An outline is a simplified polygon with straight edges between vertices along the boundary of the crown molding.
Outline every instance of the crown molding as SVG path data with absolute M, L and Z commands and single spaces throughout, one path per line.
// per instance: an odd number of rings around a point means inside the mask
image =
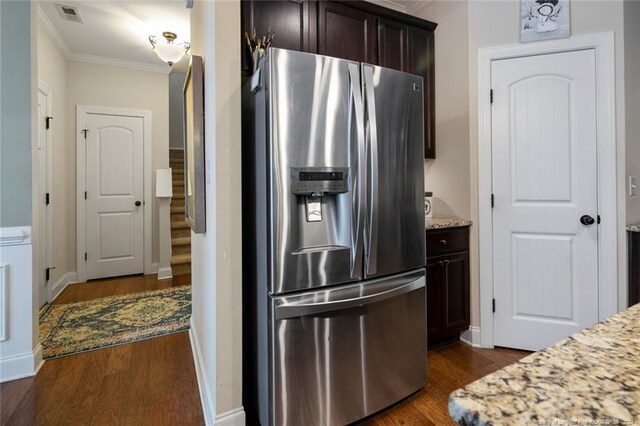
M 426 6 L 431 3 L 432 0 L 415 0 L 411 5 L 406 7 L 406 13 L 415 16 L 416 13 L 420 11 Z
M 67 58 L 69 60 L 80 62 L 90 63 L 132 69 L 136 70 L 169 74 L 172 68 L 165 64 L 163 65 L 156 65 L 138 62 L 93 55 L 76 53 L 72 52 Z
M 141 62 L 124 60 L 100 56 L 78 53 L 71 51 L 60 34 L 45 13 L 40 4 L 37 4 L 37 21 L 65 58 L 73 61 L 106 65 L 143 71 L 156 72 L 166 74 L 171 73 L 171 67 L 164 65 L 158 65 L 145 63 Z
M 398 11 L 403 13 L 407 13 L 407 8 L 402 4 L 393 0 L 366 0 L 370 3 L 371 3 L 384 7 Z
M 58 48 L 64 57 L 68 59 L 72 52 L 70 50 L 59 33 L 55 27 L 46 15 L 40 4 L 37 4 L 37 22 L 41 25 L 45 32 Z

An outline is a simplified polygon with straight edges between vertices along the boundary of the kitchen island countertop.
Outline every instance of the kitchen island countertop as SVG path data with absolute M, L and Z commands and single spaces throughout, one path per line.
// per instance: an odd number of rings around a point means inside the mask
M 547 425 L 608 424 L 640 424 L 640 303 L 543 350 L 534 353 L 451 394 L 449 398 L 449 411 L 454 420 L 463 425 L 504 425 L 527 424 Z
M 472 225 L 472 221 L 451 216 L 435 215 L 431 217 L 425 217 L 425 230 L 436 229 L 441 229 L 463 227 Z

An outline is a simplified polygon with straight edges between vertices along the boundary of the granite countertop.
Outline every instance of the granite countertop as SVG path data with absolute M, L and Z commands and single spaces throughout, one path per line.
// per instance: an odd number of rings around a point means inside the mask
M 472 221 L 455 217 L 447 216 L 435 215 L 431 217 L 425 217 L 425 229 L 439 229 L 450 228 L 463 227 L 472 225 Z
M 526 424 L 551 425 L 640 424 L 640 303 L 598 324 L 563 340 L 541 351 L 532 354 L 517 362 L 452 393 L 449 398 L 449 411 L 454 420 L 463 425 L 507 425 Z
M 640 224 L 629 224 L 631 225 L 627 225 L 626 228 L 629 231 L 636 232 L 640 232 Z

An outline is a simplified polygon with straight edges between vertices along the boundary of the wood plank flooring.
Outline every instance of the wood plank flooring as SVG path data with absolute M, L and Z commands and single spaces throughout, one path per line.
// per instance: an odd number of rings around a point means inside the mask
M 4 383 L 0 387 L 0 425 L 200 425 L 204 424 L 188 333 L 185 332 L 47 361 L 36 377 Z M 457 342 L 428 351 L 428 383 L 425 388 L 390 408 L 360 423 L 367 426 L 408 425 L 451 425 L 447 407 L 448 396 L 452 391 L 525 356 L 527 352 L 505 349 L 476 349 Z M 136 276 L 69 286 L 54 303 L 66 303 L 113 295 L 164 288 L 189 283 L 190 277 L 185 275 L 173 280 L 157 281 L 153 276 Z

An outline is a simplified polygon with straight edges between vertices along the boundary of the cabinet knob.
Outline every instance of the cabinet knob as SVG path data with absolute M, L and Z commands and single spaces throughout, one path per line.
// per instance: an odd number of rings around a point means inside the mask
M 443 239 L 439 241 L 441 245 L 445 246 L 447 243 L 448 242 L 444 239 Z

